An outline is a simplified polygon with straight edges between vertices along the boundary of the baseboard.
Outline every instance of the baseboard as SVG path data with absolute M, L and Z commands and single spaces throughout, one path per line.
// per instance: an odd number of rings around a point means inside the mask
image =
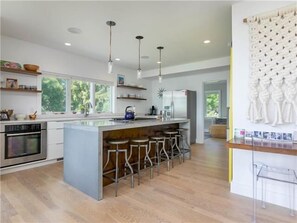
M 60 161 L 56 160 L 50 160 L 46 161 L 42 160 L 44 161 L 39 161 L 23 164 L 19 164 L 21 165 L 7 167 L 1 168 L 0 173 L 0 175 L 2 175 L 15 172 L 24 170 L 29 169 L 46 165 L 52 164 Z

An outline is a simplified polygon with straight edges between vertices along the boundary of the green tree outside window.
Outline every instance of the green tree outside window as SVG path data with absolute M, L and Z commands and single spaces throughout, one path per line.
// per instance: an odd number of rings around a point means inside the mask
M 207 93 L 206 96 L 206 117 L 219 117 L 220 101 L 220 94 L 218 93 Z

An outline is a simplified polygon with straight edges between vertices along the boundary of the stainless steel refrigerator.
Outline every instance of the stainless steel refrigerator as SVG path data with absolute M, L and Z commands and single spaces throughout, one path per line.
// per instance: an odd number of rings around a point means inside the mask
M 167 91 L 163 92 L 163 109 L 167 111 L 168 116 L 172 118 L 185 118 L 190 119 L 190 142 L 191 144 L 196 143 L 196 91 L 184 90 L 180 90 L 176 91 Z

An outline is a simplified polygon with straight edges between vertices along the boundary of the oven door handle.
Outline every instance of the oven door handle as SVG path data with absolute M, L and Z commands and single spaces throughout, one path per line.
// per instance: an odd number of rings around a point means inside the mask
M 25 133 L 20 133 L 10 134 L 6 134 L 7 137 L 14 136 L 19 136 L 28 135 L 41 134 L 40 130 L 39 132 L 35 132 Z

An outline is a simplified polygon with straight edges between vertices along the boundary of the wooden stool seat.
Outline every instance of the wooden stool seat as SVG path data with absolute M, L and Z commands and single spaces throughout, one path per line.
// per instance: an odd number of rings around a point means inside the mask
M 145 143 L 149 141 L 149 139 L 147 138 L 134 138 L 136 139 L 131 139 L 131 142 L 134 143 Z
M 129 140 L 123 139 L 116 139 L 114 140 L 110 140 L 106 143 L 113 145 L 118 145 L 125 144 L 129 142 Z

